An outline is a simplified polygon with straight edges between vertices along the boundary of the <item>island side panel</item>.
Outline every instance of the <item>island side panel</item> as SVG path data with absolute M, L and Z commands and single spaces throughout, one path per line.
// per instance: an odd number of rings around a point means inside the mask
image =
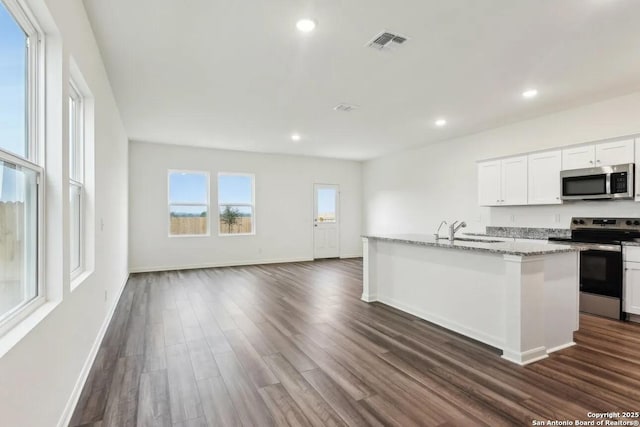
M 377 300 L 377 283 L 375 273 L 375 263 L 376 265 L 375 255 L 376 241 L 366 238 L 362 238 L 363 248 L 363 292 L 361 298 L 363 301 L 372 302 Z
M 579 327 L 579 252 L 549 255 L 545 259 L 545 344 L 548 353 L 574 345 L 573 334 Z
M 374 239 L 369 239 L 368 261 L 369 281 L 369 294 L 374 288 L 377 300 L 431 322 L 498 348 L 503 348 L 505 333 L 505 294 L 504 283 L 505 265 L 502 254 L 426 246 L 408 243 L 377 241 L 373 250 L 371 244 Z
M 545 342 L 545 260 L 544 256 L 526 256 L 504 255 L 506 270 L 504 278 L 506 289 L 506 313 L 504 321 L 507 327 L 502 357 L 514 363 L 524 365 L 547 357 Z

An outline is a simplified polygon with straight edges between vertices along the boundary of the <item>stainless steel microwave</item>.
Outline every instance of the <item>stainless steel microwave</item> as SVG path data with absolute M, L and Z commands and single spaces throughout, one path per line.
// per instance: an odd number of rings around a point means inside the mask
M 569 170 L 561 171 L 562 200 L 570 200 L 609 199 L 628 199 L 633 198 L 634 170 L 634 163 L 617 165 Z

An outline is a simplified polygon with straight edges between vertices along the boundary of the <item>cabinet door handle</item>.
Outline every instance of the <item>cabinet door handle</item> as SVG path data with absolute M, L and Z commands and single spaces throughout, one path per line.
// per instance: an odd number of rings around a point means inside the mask
M 591 160 L 588 162 L 591 164 L 593 164 L 593 161 Z
M 596 161 L 599 163 L 602 161 L 598 160 Z

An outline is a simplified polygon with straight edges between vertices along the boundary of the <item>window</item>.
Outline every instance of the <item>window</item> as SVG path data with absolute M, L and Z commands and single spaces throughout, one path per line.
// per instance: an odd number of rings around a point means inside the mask
M 219 223 L 219 235 L 255 234 L 254 183 L 254 176 L 249 174 L 223 173 L 218 174 L 218 201 Z
M 68 124 L 69 142 L 69 166 L 70 228 L 70 270 L 72 280 L 84 270 L 83 244 L 84 210 L 84 180 L 83 176 L 84 163 L 83 159 L 84 147 L 84 139 L 83 100 L 75 83 L 71 81 L 69 89 L 69 120 Z
M 169 184 L 169 236 L 190 236 L 209 235 L 209 174 L 205 172 L 179 171 L 169 171 L 169 175 L 168 180 Z
M 316 189 L 317 194 L 316 197 L 316 221 L 323 223 L 337 223 L 336 215 L 337 209 L 336 205 L 337 195 L 337 188 L 327 187 L 320 187 Z
M 38 165 L 37 131 L 39 98 L 38 83 L 40 76 L 38 64 L 41 54 L 38 34 L 20 7 L 12 0 L 0 0 L 0 334 L 43 300 L 40 276 L 40 262 L 39 249 L 43 199 L 38 185 L 44 170 Z

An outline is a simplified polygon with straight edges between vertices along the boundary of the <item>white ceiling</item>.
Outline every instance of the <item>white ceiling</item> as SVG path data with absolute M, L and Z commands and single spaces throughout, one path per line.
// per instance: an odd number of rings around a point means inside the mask
M 640 89 L 640 1 L 632 0 L 292 0 L 84 0 L 100 46 L 129 137 L 134 140 L 251 151 L 287 153 L 363 160 L 416 145 L 431 143 Z M 411 39 L 396 51 L 376 51 L 364 45 L 383 29 L 406 35 Z M 302 17 L 311 17 L 319 23 L 314 33 L 302 34 L 294 25 Z M 361 109 L 347 113 L 332 110 L 339 102 L 358 104 Z M 533 100 L 523 100 L 521 92 L 534 86 L 541 94 Z M 437 129 L 432 122 L 446 116 L 449 125 Z M 303 135 L 299 144 L 290 140 L 293 131 Z

